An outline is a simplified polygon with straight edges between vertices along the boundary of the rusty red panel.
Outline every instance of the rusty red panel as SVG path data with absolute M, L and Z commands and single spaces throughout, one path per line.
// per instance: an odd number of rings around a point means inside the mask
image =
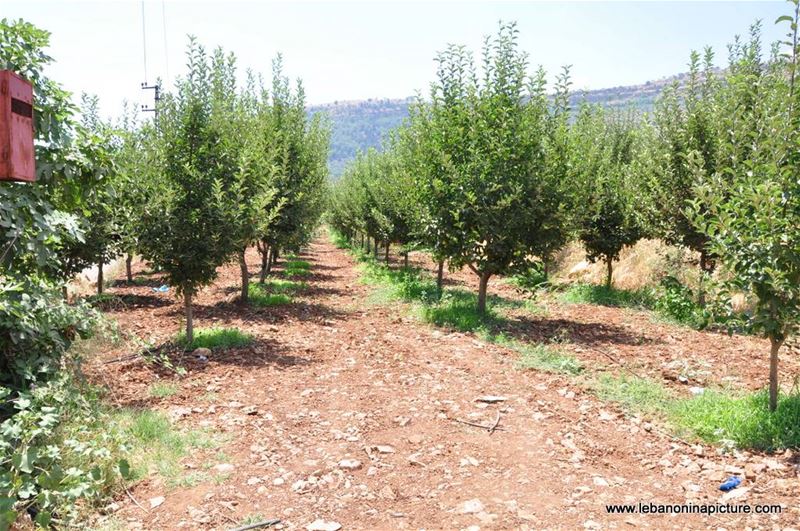
M 31 84 L 20 76 L 10 70 L 1 70 L 0 75 L 0 180 L 24 181 L 29 182 L 35 181 L 35 158 L 33 136 L 33 90 Z

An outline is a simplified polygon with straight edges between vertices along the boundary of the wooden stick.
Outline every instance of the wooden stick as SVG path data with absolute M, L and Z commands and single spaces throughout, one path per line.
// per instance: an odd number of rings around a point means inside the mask
M 130 491 L 126 485 L 125 490 L 125 491 L 129 498 L 142 510 L 147 513 L 148 512 L 135 498 Z
M 269 527 L 277 524 L 282 521 L 279 519 L 274 519 L 270 520 L 264 520 L 256 523 L 243 526 L 230 530 L 231 531 L 246 531 L 263 527 Z
M 501 415 L 499 410 L 498 409 L 496 419 L 493 425 L 489 428 L 489 432 L 490 434 L 494 432 L 497 428 L 498 427 Z

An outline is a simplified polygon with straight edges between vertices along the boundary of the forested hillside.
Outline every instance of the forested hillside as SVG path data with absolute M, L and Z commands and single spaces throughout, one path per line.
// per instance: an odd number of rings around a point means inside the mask
M 404 99 L 373 99 L 357 101 L 348 101 L 307 107 L 310 114 L 327 113 L 332 123 L 332 135 L 328 162 L 332 177 L 339 177 L 347 161 L 351 160 L 359 150 L 365 150 L 371 147 L 379 147 L 381 140 L 386 133 L 401 124 L 408 115 L 408 106 L 412 98 Z M 584 98 L 590 103 L 596 103 L 615 108 L 630 106 L 643 111 L 650 111 L 656 98 L 664 88 L 677 81 L 681 84 L 686 77 L 686 73 L 632 86 L 622 86 L 577 92 L 572 96 L 573 104 L 577 104 Z

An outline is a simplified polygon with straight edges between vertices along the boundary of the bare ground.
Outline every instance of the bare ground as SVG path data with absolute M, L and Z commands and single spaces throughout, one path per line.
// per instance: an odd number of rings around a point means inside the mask
M 235 326 L 258 337 L 252 346 L 213 353 L 207 364 L 186 358 L 188 374 L 181 379 L 138 359 L 107 363 L 131 353 L 111 350 L 89 364 L 88 375 L 111 388 L 110 399 L 120 406 L 159 408 L 176 419 L 177 425 L 210 429 L 226 441 L 220 450 L 202 451 L 183 460 L 186 471 L 207 470 L 215 477 L 191 487 L 171 486 L 156 474 L 130 489 L 143 508 L 124 495 L 114 518 L 129 529 L 230 529 L 250 515 L 281 519 L 283 529 L 303 529 L 317 519 L 339 523 L 345 529 L 424 528 L 428 529 L 655 528 L 788 528 L 800 521 L 798 480 L 793 455 L 720 455 L 713 447 L 685 445 L 642 418 L 627 416 L 612 404 L 604 403 L 567 376 L 515 369 L 516 353 L 466 334 L 434 328 L 416 321 L 403 304 L 376 306 L 366 301 L 371 289 L 359 282 L 353 258 L 320 238 L 302 256 L 313 265 L 308 288 L 292 305 L 256 310 L 236 304 L 237 266 L 222 268 L 219 281 L 198 296 L 198 325 Z M 652 320 L 647 314 L 611 308 L 550 303 L 546 316 L 515 315 L 510 328 L 515 337 L 537 341 L 560 335 L 569 338 L 566 347 L 593 370 L 624 364 L 651 377 L 663 377 L 672 384 L 672 371 L 686 361 L 698 385 L 720 381 L 747 388 L 760 387 L 767 369 L 762 341 L 692 331 Z M 159 344 L 175 335 L 180 325 L 180 304 L 171 295 L 121 283 L 110 290 L 126 302 L 109 311 L 124 330 Z M 781 515 L 610 515 L 605 508 L 609 503 L 716 503 L 783 504 Z M 717 488 L 722 479 L 747 467 L 749 477 L 728 501 Z M 148 387 L 157 378 L 174 380 L 180 387 L 178 394 L 160 400 L 149 396 Z M 492 289 L 509 297 L 520 297 L 511 287 L 494 282 Z M 450 282 L 472 285 L 473 277 L 456 272 Z M 475 399 L 485 395 L 499 395 L 507 399 L 490 405 Z M 148 499 L 165 496 L 163 504 L 150 509 Z M 257 255 L 248 255 L 252 271 L 257 268 Z M 493 432 L 460 421 L 497 427 Z

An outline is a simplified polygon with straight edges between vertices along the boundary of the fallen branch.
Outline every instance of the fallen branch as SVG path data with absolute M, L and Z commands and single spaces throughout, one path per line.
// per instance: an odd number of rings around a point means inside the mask
M 497 417 L 493 425 L 486 425 L 456 418 L 451 418 L 451 420 L 464 424 L 484 429 L 491 433 L 495 431 L 503 431 L 503 428 L 498 426 L 500 418 L 500 414 L 499 411 Z
M 277 524 L 282 521 L 279 519 L 273 519 L 269 520 L 265 520 L 255 523 L 235 528 L 229 531 L 246 531 L 259 528 L 266 527 L 270 527 Z
M 494 432 L 498 427 L 501 415 L 499 410 L 498 409 L 497 416 L 493 425 L 489 428 L 489 432 L 490 434 Z
M 125 487 L 125 491 L 129 498 L 142 510 L 146 513 L 148 512 L 136 499 L 132 494 L 128 488 L 129 487 Z

